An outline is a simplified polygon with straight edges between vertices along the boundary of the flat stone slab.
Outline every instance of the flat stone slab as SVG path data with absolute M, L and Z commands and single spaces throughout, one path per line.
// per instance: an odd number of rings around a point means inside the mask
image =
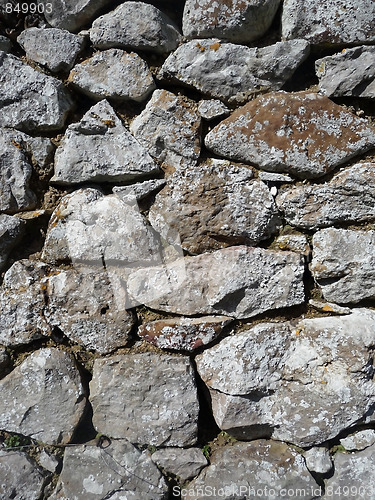
M 145 61 L 133 51 L 129 53 L 119 49 L 110 49 L 105 51 L 96 53 L 90 58 L 77 65 L 71 70 L 68 80 L 75 88 L 94 100 L 109 99 L 119 102 L 133 101 L 140 102 L 146 100 L 147 98 L 155 88 L 155 84 L 151 73 Z
M 198 475 L 201 470 L 208 464 L 208 462 L 201 449 L 197 448 L 191 448 L 185 449 L 168 447 L 158 450 L 152 454 L 152 459 L 158 466 L 163 468 L 166 471 L 170 472 L 179 478 L 182 483 Z
M 144 353 L 140 354 L 117 355 L 110 358 L 95 360 L 92 380 L 90 384 L 90 399 L 93 409 L 93 424 L 98 431 L 114 438 L 125 438 L 134 443 L 158 446 L 193 446 L 197 439 L 197 423 L 199 407 L 192 365 L 188 357 Z
M 352 158 L 374 147 L 375 143 L 375 130 L 368 121 L 360 118 L 321 95 L 308 91 L 294 93 L 276 92 L 259 97 L 238 109 L 228 118 L 215 127 L 205 138 L 206 147 L 217 155 L 251 164 L 268 171 L 290 173 L 300 178 L 315 178 L 323 175 Z
M 159 79 L 173 82 L 194 88 L 206 96 L 221 99 L 227 102 L 241 103 L 247 101 L 251 95 L 260 91 L 279 90 L 292 75 L 297 68 L 308 56 L 310 51 L 309 44 L 304 40 L 294 40 L 290 42 L 277 42 L 276 44 L 260 48 L 250 48 L 246 46 L 229 43 L 222 43 L 218 38 L 194 40 L 183 44 L 176 51 L 169 55 L 158 74 Z
M 340 304 L 357 303 L 365 299 L 371 299 L 375 297 L 375 283 L 374 279 L 375 273 L 373 262 L 375 254 L 375 231 L 361 231 L 330 228 L 321 230 L 314 234 L 312 242 L 313 248 L 313 256 L 310 268 L 315 280 L 321 288 L 324 299 Z
M 218 99 L 208 99 L 206 100 L 200 100 L 198 107 L 198 112 L 201 116 L 203 118 L 208 121 L 211 121 L 218 118 L 229 115 L 230 111 L 228 107 Z
M 2 270 L 5 265 L 10 252 L 23 236 L 25 229 L 25 222 L 18 218 L 3 214 L 0 214 L 0 270 Z
M 375 444 L 375 429 L 364 429 L 366 430 L 359 431 L 355 433 L 344 438 L 340 439 L 340 444 L 348 451 L 354 451 L 363 450 Z
M 95 18 L 98 12 L 99 12 L 109 4 L 111 3 L 111 0 L 64 0 L 62 3 L 61 0 L 52 0 L 49 2 L 50 6 L 46 6 L 44 13 L 46 19 L 49 24 L 54 27 L 64 29 L 71 31 L 77 31 Z

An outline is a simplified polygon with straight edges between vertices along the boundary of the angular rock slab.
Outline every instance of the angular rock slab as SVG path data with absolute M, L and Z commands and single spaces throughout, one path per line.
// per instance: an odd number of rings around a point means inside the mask
M 297 305 L 304 301 L 303 273 L 304 273 L 303 257 L 291 252 L 279 252 L 243 246 L 237 246 L 216 251 L 212 253 L 176 260 L 167 269 L 160 267 L 138 270 L 130 275 L 127 284 L 130 295 L 137 301 L 154 309 L 186 315 L 203 314 L 222 314 L 240 319 L 252 317 L 265 311 Z
M 200 130 L 201 120 L 199 115 L 193 107 L 193 102 L 165 90 L 155 90 L 144 111 L 133 120 L 130 127 L 132 133 L 139 142 L 152 156 L 165 165 L 177 169 L 181 167 L 195 167 L 200 154 Z
M 114 438 L 125 438 L 134 443 L 162 446 L 189 446 L 195 444 L 197 437 L 197 423 L 199 407 L 193 369 L 189 358 L 166 355 L 145 353 L 141 354 L 116 355 L 110 358 L 95 360 L 92 380 L 90 384 L 90 399 L 93 410 L 93 424 L 98 431 Z
M 170 472 L 179 477 L 182 483 L 189 479 L 198 475 L 202 468 L 209 464 L 201 449 L 197 448 L 191 448 L 185 449 L 168 447 L 158 450 L 152 454 L 152 460 L 166 471 Z
M 68 114 L 73 109 L 73 102 L 63 83 L 56 79 L 35 70 L 13 55 L 0 52 L 0 122 L 3 127 L 13 127 L 27 132 L 36 131 L 52 131 L 62 129 Z
M 321 184 L 302 184 L 285 189 L 276 197 L 276 204 L 283 213 L 287 223 L 300 228 L 313 229 L 347 222 L 359 223 L 375 220 L 375 163 L 359 163 L 338 172 L 329 182 Z
M 23 234 L 25 230 L 25 222 L 18 218 L 3 214 L 0 214 L 0 270 L 2 270 L 6 262 L 10 252 L 19 241 Z
M 46 19 L 50 25 L 56 28 L 64 29 L 70 31 L 77 31 L 95 18 L 96 14 L 112 2 L 110 0 L 51 0 L 49 3 L 50 7 L 46 8 L 44 14 Z
M 198 107 L 198 112 L 204 120 L 210 121 L 230 114 L 229 108 L 223 104 L 220 100 L 216 99 L 209 99 L 207 100 L 200 100 Z
M 189 38 L 205 38 L 216 37 L 225 40 L 237 43 L 248 43 L 264 35 L 271 25 L 280 3 L 280 0 L 267 0 L 263 1 L 253 0 L 232 0 L 224 2 L 213 2 L 210 0 L 187 0 L 185 4 L 183 19 L 183 34 Z
M 68 31 L 54 28 L 45 28 L 41 29 L 33 27 L 25 30 L 18 36 L 17 41 L 25 51 L 28 58 L 46 67 L 52 72 L 69 71 L 73 66 L 76 58 L 78 54 L 82 49 L 84 45 L 84 37 L 72 34 Z
M 253 164 L 266 171 L 291 173 L 300 178 L 315 178 L 325 174 L 346 161 L 374 147 L 375 143 L 375 130 L 366 120 L 359 118 L 342 107 L 332 102 L 328 98 L 309 91 L 295 93 L 275 92 L 260 97 L 239 108 L 228 118 L 215 127 L 206 137 L 205 142 L 207 149 L 219 155 L 234 160 L 242 161 Z
M 238 498 L 267 498 L 272 499 L 281 498 L 287 494 L 288 490 L 294 492 L 293 497 L 300 500 L 303 498 L 311 500 L 316 497 L 319 487 L 307 469 L 303 457 L 293 448 L 284 443 L 262 440 L 257 440 L 249 443 L 237 442 L 230 446 L 226 446 L 219 449 L 210 457 L 210 466 L 204 469 L 196 479 L 184 487 L 182 500 L 194 500 L 207 499 L 211 497 L 210 493 L 217 492 L 216 498 L 223 498 L 227 500 Z M 301 496 L 295 493 L 302 490 Z
M 143 200 L 155 192 L 159 190 L 166 185 L 166 181 L 163 179 L 154 179 L 145 181 L 132 184 L 129 186 L 117 186 L 112 189 L 113 193 L 126 203 L 128 203 L 135 199 L 138 202 Z
M 348 451 L 354 451 L 363 450 L 375 444 L 375 429 L 364 429 L 366 430 L 359 431 L 355 433 L 344 438 L 340 439 L 340 444 Z
M 103 100 L 92 107 L 83 117 L 80 122 L 69 125 L 65 135 L 55 154 L 55 173 L 50 182 L 61 184 L 73 184 L 87 181 L 102 182 L 110 182 L 127 181 L 159 172 L 159 168 L 145 149 L 129 132 L 122 124 L 112 107 L 107 101 Z
M 375 47 L 367 46 L 363 46 L 350 49 L 346 49 L 332 56 L 325 57 L 316 61 L 315 66 L 316 74 L 319 79 L 319 92 L 324 95 L 337 97 L 346 96 L 353 96 L 367 98 L 375 98 L 375 77 L 373 69 L 375 64 Z
M 371 0 L 333 0 L 329 3 L 312 0 L 285 0 L 283 5 L 282 20 L 282 37 L 286 40 L 302 38 L 313 44 L 326 43 L 330 44 L 355 43 L 370 43 L 375 41 L 375 3 Z
M 94 47 L 101 49 L 107 49 L 112 47 L 154 52 L 163 54 L 168 53 L 177 48 L 181 39 L 181 35 L 177 27 L 170 18 L 154 6 L 141 2 L 128 1 L 118 6 L 115 10 L 96 19 L 89 31 L 91 41 Z
M 230 162 L 213 160 L 200 165 L 195 168 L 176 172 L 168 181 L 168 185 L 157 194 L 149 213 L 149 219 L 152 225 L 165 239 L 171 243 L 168 233 L 171 227 L 179 233 L 182 248 L 193 254 L 214 250 L 233 245 L 245 244 L 254 245 L 274 234 L 280 226 L 281 221 L 273 198 L 265 183 L 253 178 L 253 171 L 245 166 L 232 165 Z
M 315 280 L 321 288 L 325 300 L 341 304 L 352 303 L 357 303 L 364 299 L 371 299 L 375 297 L 375 271 L 374 267 L 375 249 L 375 231 L 359 231 L 329 228 L 317 232 L 313 237 L 313 256 L 310 268 Z
M 198 373 L 209 388 L 213 412 L 218 426 L 238 438 L 247 439 L 268 436 L 304 447 L 315 446 L 335 437 L 344 430 L 360 422 L 372 421 L 375 407 L 375 386 L 373 378 L 372 355 L 375 313 L 369 309 L 354 309 L 352 315 L 306 319 L 292 323 L 261 323 L 250 329 L 225 339 L 196 358 Z
M 90 58 L 75 66 L 71 71 L 68 80 L 77 89 L 92 99 L 99 100 L 108 98 L 117 101 L 135 101 L 140 102 L 146 100 L 149 95 L 155 88 L 155 84 L 151 73 L 145 61 L 134 52 L 128 53 L 119 49 L 110 49 L 105 51 L 96 53 Z
M 81 377 L 73 357 L 65 352 L 54 348 L 46 348 L 35 352 L 28 357 L 8 375 L 0 381 L 0 388 L 2 396 L 0 406 L 0 428 L 9 432 L 14 432 L 32 437 L 44 443 L 51 444 L 68 444 L 83 414 L 86 404 L 85 390 L 82 384 Z
M 219 336 L 225 326 L 234 320 L 227 316 L 206 316 L 208 317 L 192 318 L 168 319 L 155 321 L 143 324 L 139 327 L 137 333 L 140 337 L 162 349 L 168 349 L 192 351 L 209 343 Z
M 291 76 L 300 64 L 308 57 L 310 49 L 308 43 L 303 40 L 294 40 L 290 42 L 279 42 L 270 46 L 259 48 L 250 48 L 245 46 L 228 43 L 222 43 L 217 39 L 200 39 L 185 43 L 169 56 L 163 65 L 158 75 L 159 79 L 175 82 L 194 88 L 208 96 L 231 102 L 246 102 L 254 93 L 280 89 Z
M 142 453 L 129 442 L 123 439 L 109 442 L 105 441 L 105 445 L 101 447 L 90 444 L 65 449 L 63 467 L 56 488 L 49 500 L 71 500 L 81 498 L 87 500 L 121 499 L 128 498 L 136 500 L 166 500 L 168 488 L 162 475 L 156 466 L 146 454 Z
M 322 446 L 323 447 L 314 447 L 305 452 L 304 456 L 308 470 L 318 474 L 326 474 L 332 470 L 333 466 L 332 460 L 329 451 L 326 447 Z

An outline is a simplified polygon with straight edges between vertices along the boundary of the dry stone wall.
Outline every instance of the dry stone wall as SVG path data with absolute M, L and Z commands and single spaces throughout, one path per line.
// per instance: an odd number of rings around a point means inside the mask
M 375 5 L 373 0 L 152 0 L 145 2 L 113 0 L 55 0 L 21 3 L 3 0 L 0 9 L 0 498 L 23 500 L 112 500 L 334 498 L 375 499 L 375 367 Z

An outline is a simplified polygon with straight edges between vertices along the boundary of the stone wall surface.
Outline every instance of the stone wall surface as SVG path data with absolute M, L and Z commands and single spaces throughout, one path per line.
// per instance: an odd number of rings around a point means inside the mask
M 34 3 L 11 0 L 0 4 L 0 498 L 22 500 L 317 499 L 375 499 L 375 40 L 375 2 L 371 0 L 150 0 L 146 2 L 115 0 L 52 0 Z

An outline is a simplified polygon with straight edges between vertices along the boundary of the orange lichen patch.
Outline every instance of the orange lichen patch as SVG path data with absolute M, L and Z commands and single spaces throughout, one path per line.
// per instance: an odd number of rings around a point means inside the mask
M 109 119 L 107 120 L 103 120 L 103 123 L 110 128 L 112 128 L 116 125 L 115 124 L 114 120 Z
M 327 304 L 325 304 L 322 309 L 322 311 L 329 312 L 333 312 L 333 308 Z
M 196 46 L 201 52 L 204 52 L 205 50 L 205 48 L 198 42 L 197 41 Z
M 300 328 L 299 330 L 298 328 L 295 333 L 297 335 L 299 335 L 301 332 Z
M 216 51 L 220 48 L 221 44 L 218 42 L 216 42 L 210 45 L 210 49 Z
M 22 148 L 21 144 L 17 142 L 14 140 L 12 140 L 12 143 L 16 148 L 21 149 L 22 149 Z

